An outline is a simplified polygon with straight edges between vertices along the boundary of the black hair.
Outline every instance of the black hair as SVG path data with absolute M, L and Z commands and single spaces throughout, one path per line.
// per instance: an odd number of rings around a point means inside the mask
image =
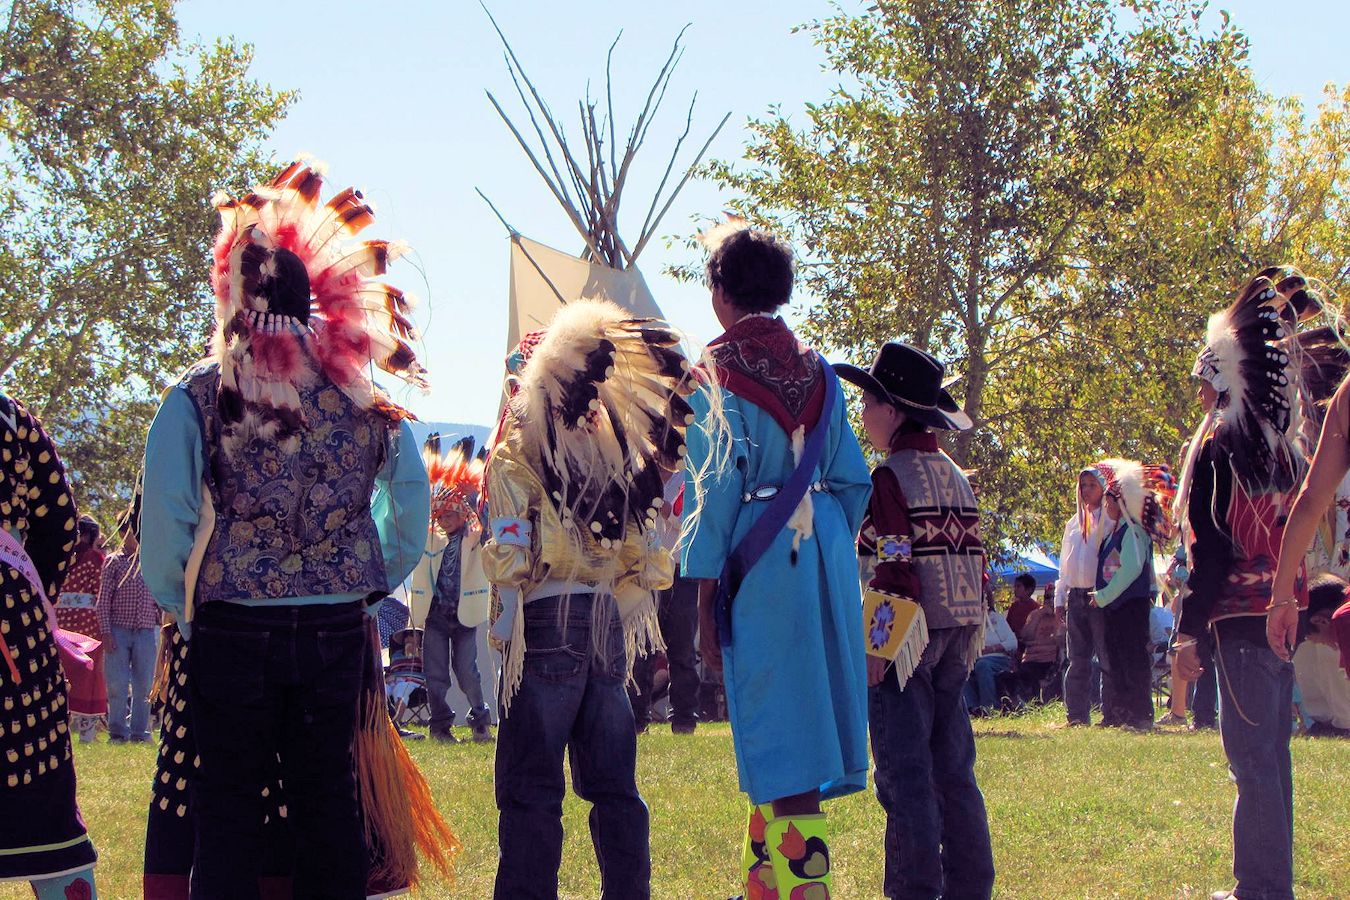
M 308 322 L 311 305 L 311 287 L 307 271 L 303 262 L 295 253 L 281 248 L 268 249 L 253 243 L 244 249 L 240 261 L 240 271 L 246 293 L 265 299 L 270 313 L 292 317 L 302 322 Z
M 795 274 L 794 253 L 787 243 L 767 231 L 755 229 L 743 229 L 727 237 L 710 255 L 705 269 L 709 287 L 720 287 L 734 307 L 749 313 L 771 313 L 790 300 Z
M 1347 600 L 1346 593 L 1347 583 L 1338 577 L 1329 573 L 1321 575 L 1314 579 L 1309 588 L 1308 613 L 1309 617 L 1318 613 L 1332 613 Z
M 1036 578 L 1029 573 L 1019 573 L 1014 579 L 1014 584 L 1019 584 L 1024 586 L 1030 591 L 1034 592 L 1036 585 Z
M 82 515 L 78 522 L 78 534 L 81 539 L 93 542 L 97 540 L 101 533 L 100 524 L 90 516 Z

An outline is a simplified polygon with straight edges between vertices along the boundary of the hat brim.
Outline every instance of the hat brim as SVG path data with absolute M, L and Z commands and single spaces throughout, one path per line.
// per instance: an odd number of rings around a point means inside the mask
M 940 389 L 935 409 L 927 409 L 908 404 L 894 397 L 870 372 L 850 364 L 832 364 L 839 377 L 888 402 L 900 409 L 909 417 L 932 427 L 948 430 L 967 430 L 973 427 L 973 421 L 960 408 L 947 390 Z

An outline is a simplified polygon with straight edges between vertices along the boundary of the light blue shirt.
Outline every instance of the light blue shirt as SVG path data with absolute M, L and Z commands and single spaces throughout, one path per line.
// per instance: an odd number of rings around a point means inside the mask
M 141 567 L 146 583 L 159 606 L 176 618 L 185 634 L 185 570 L 200 516 L 203 485 L 203 440 L 195 407 L 185 390 L 175 387 L 168 392 L 150 428 L 146 445 L 141 520 Z M 429 486 L 418 443 L 406 420 L 401 422 L 393 451 L 376 477 L 371 510 L 380 540 L 387 578 L 391 588 L 403 582 L 421 557 L 430 518 Z M 363 593 L 286 598 L 285 605 L 347 602 L 365 597 Z M 239 603 L 277 605 L 277 599 L 259 599 Z

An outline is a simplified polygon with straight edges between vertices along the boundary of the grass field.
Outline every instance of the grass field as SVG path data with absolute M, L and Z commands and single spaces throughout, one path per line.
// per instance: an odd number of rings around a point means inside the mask
M 1146 735 L 1092 729 L 1059 729 L 1063 707 L 1051 706 L 1038 714 L 978 720 L 978 775 L 988 803 L 998 875 L 996 896 L 1010 898 L 1207 898 L 1211 890 L 1231 886 L 1229 820 L 1234 795 L 1217 734 L 1162 730 Z M 652 812 L 653 897 L 661 898 L 724 898 L 737 892 L 735 876 L 744 817 L 743 798 L 737 794 L 730 735 L 726 725 L 710 725 L 685 738 L 658 727 L 640 738 L 639 784 Z M 151 746 L 111 746 L 101 742 L 77 750 L 81 806 L 101 855 L 98 877 L 100 897 L 116 900 L 139 898 L 144 815 L 155 754 Z M 1350 741 L 1294 739 L 1297 893 L 1305 898 L 1350 898 Z M 467 845 L 456 885 L 424 884 L 419 896 L 489 898 L 495 865 L 495 814 L 492 790 L 492 747 L 467 744 L 448 746 L 421 742 L 411 746 L 448 819 Z M 882 812 L 869 792 L 830 803 L 836 898 L 880 897 Z M 568 796 L 562 891 L 565 897 L 597 897 L 597 874 L 586 825 L 586 805 Z M 0 898 L 32 897 L 25 886 L 0 884 Z

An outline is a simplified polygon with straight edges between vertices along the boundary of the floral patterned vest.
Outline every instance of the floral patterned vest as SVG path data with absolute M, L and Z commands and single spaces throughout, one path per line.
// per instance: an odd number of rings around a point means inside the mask
M 298 386 L 306 423 L 297 452 L 286 454 L 272 442 L 253 440 L 242 447 L 236 458 L 228 458 L 221 447 L 216 402 L 220 375 L 216 364 L 194 367 L 180 383 L 196 406 L 203 438 L 205 482 L 216 510 L 216 521 L 199 574 L 195 602 L 267 598 L 285 602 L 288 598 L 387 591 L 388 585 L 379 539 L 370 508 L 374 481 L 387 456 L 391 432 L 375 414 L 363 412 L 329 380 L 319 374 L 313 384 Z

